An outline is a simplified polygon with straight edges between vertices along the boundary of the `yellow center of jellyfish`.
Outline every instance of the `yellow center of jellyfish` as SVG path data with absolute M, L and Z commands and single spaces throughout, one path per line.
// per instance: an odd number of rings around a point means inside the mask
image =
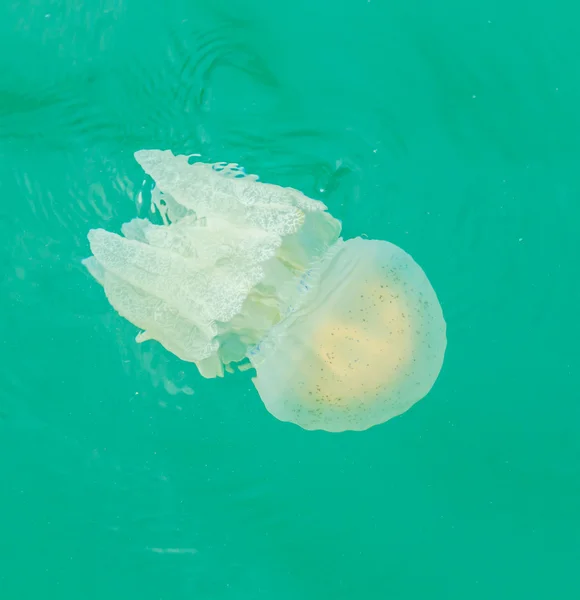
M 412 325 L 413 316 L 407 301 L 401 291 L 389 289 L 377 282 L 361 290 L 355 302 L 349 302 L 349 310 L 345 310 L 342 316 L 326 320 L 313 334 L 313 349 L 323 365 L 323 370 L 312 374 L 321 381 L 314 383 L 317 399 L 337 406 L 350 404 L 355 401 L 374 402 L 381 391 L 387 391 L 408 369 L 414 346 L 414 329 Z

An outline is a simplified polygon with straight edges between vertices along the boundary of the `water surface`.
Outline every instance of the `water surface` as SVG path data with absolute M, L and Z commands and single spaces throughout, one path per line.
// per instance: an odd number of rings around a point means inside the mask
M 580 150 L 577 9 L 569 5 L 492 2 L 460 3 L 300 0 L 285 5 L 256 0 L 239 5 L 221 1 L 178 2 L 38 0 L 6 3 L 0 10 L 0 403 L 1 530 L 0 593 L 5 600 L 38 597 L 101 599 L 273 599 L 576 599 L 579 595 L 580 484 L 578 307 L 579 297 Z M 79 261 L 88 254 L 88 228 L 115 228 L 148 209 L 137 201 L 149 188 L 131 154 L 140 148 L 169 148 L 178 153 L 199 153 L 204 161 L 237 161 L 266 181 L 293 186 L 324 202 L 344 224 L 344 235 L 387 239 L 413 254 L 438 292 L 448 323 L 449 348 L 442 374 L 430 395 L 402 416 L 361 434 L 308 432 L 270 417 L 245 373 L 209 382 L 154 343 L 134 344 L 135 329 L 116 315 Z

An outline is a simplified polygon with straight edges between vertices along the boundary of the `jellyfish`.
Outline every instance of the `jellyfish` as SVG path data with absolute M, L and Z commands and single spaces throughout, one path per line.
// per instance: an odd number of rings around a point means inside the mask
M 192 162 L 191 158 L 159 150 L 139 150 L 134 158 L 155 183 L 151 198 L 152 209 L 160 215 L 158 223 L 138 217 L 122 225 L 121 235 L 101 229 L 89 230 L 88 237 L 92 255 L 83 261 L 91 275 L 102 285 L 108 301 L 117 312 L 139 329 L 135 342 L 155 340 L 183 361 L 194 363 L 204 378 L 224 377 L 224 371 L 255 369 L 253 382 L 267 410 L 280 421 L 291 422 L 307 430 L 362 431 L 400 415 L 429 393 L 442 367 L 446 345 L 446 325 L 438 298 L 423 270 L 404 250 L 385 240 L 341 239 L 341 223 L 329 213 L 326 206 L 297 190 L 259 181 L 236 164 Z

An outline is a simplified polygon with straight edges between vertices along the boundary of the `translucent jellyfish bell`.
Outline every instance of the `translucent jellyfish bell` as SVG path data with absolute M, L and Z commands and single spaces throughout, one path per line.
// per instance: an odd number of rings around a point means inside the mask
M 280 420 L 293 422 L 304 428 L 332 431 L 363 430 L 403 413 L 430 391 L 442 366 L 446 344 L 446 326 L 438 300 L 424 272 L 407 253 L 389 242 L 357 238 L 345 241 L 340 238 L 340 223 L 327 212 L 325 205 L 293 189 L 263 183 L 234 165 L 193 163 L 168 151 L 142 150 L 134 156 L 156 183 L 152 200 L 164 219 L 162 226 L 136 218 L 122 227 L 123 237 L 100 229 L 88 232 L 93 256 L 83 262 L 103 287 L 108 299 L 119 314 L 141 329 L 136 341 L 154 339 L 184 361 L 194 362 L 204 377 L 222 376 L 225 369 L 254 367 L 257 374 L 253 381 L 268 411 Z

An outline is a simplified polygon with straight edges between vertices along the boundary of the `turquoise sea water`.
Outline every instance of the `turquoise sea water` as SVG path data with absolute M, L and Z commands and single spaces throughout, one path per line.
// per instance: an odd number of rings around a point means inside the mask
M 3 2 L 0 17 L 0 598 L 119 599 L 409 600 L 570 599 L 580 598 L 580 446 L 579 339 L 580 103 L 578 8 L 572 3 L 344 0 L 157 3 L 126 0 Z M 117 316 L 79 261 L 89 254 L 86 232 L 94 226 L 115 230 L 143 209 L 136 200 L 145 182 L 131 154 L 140 148 L 169 148 L 178 153 L 199 153 L 204 161 L 236 161 L 266 181 L 293 186 L 326 203 L 344 225 L 344 235 L 386 239 L 409 251 L 427 273 L 440 298 L 448 324 L 448 351 L 441 375 L 430 395 L 402 416 L 363 433 L 307 432 L 268 415 L 246 372 L 209 382 L 154 343 L 134 344 L 135 328 Z

